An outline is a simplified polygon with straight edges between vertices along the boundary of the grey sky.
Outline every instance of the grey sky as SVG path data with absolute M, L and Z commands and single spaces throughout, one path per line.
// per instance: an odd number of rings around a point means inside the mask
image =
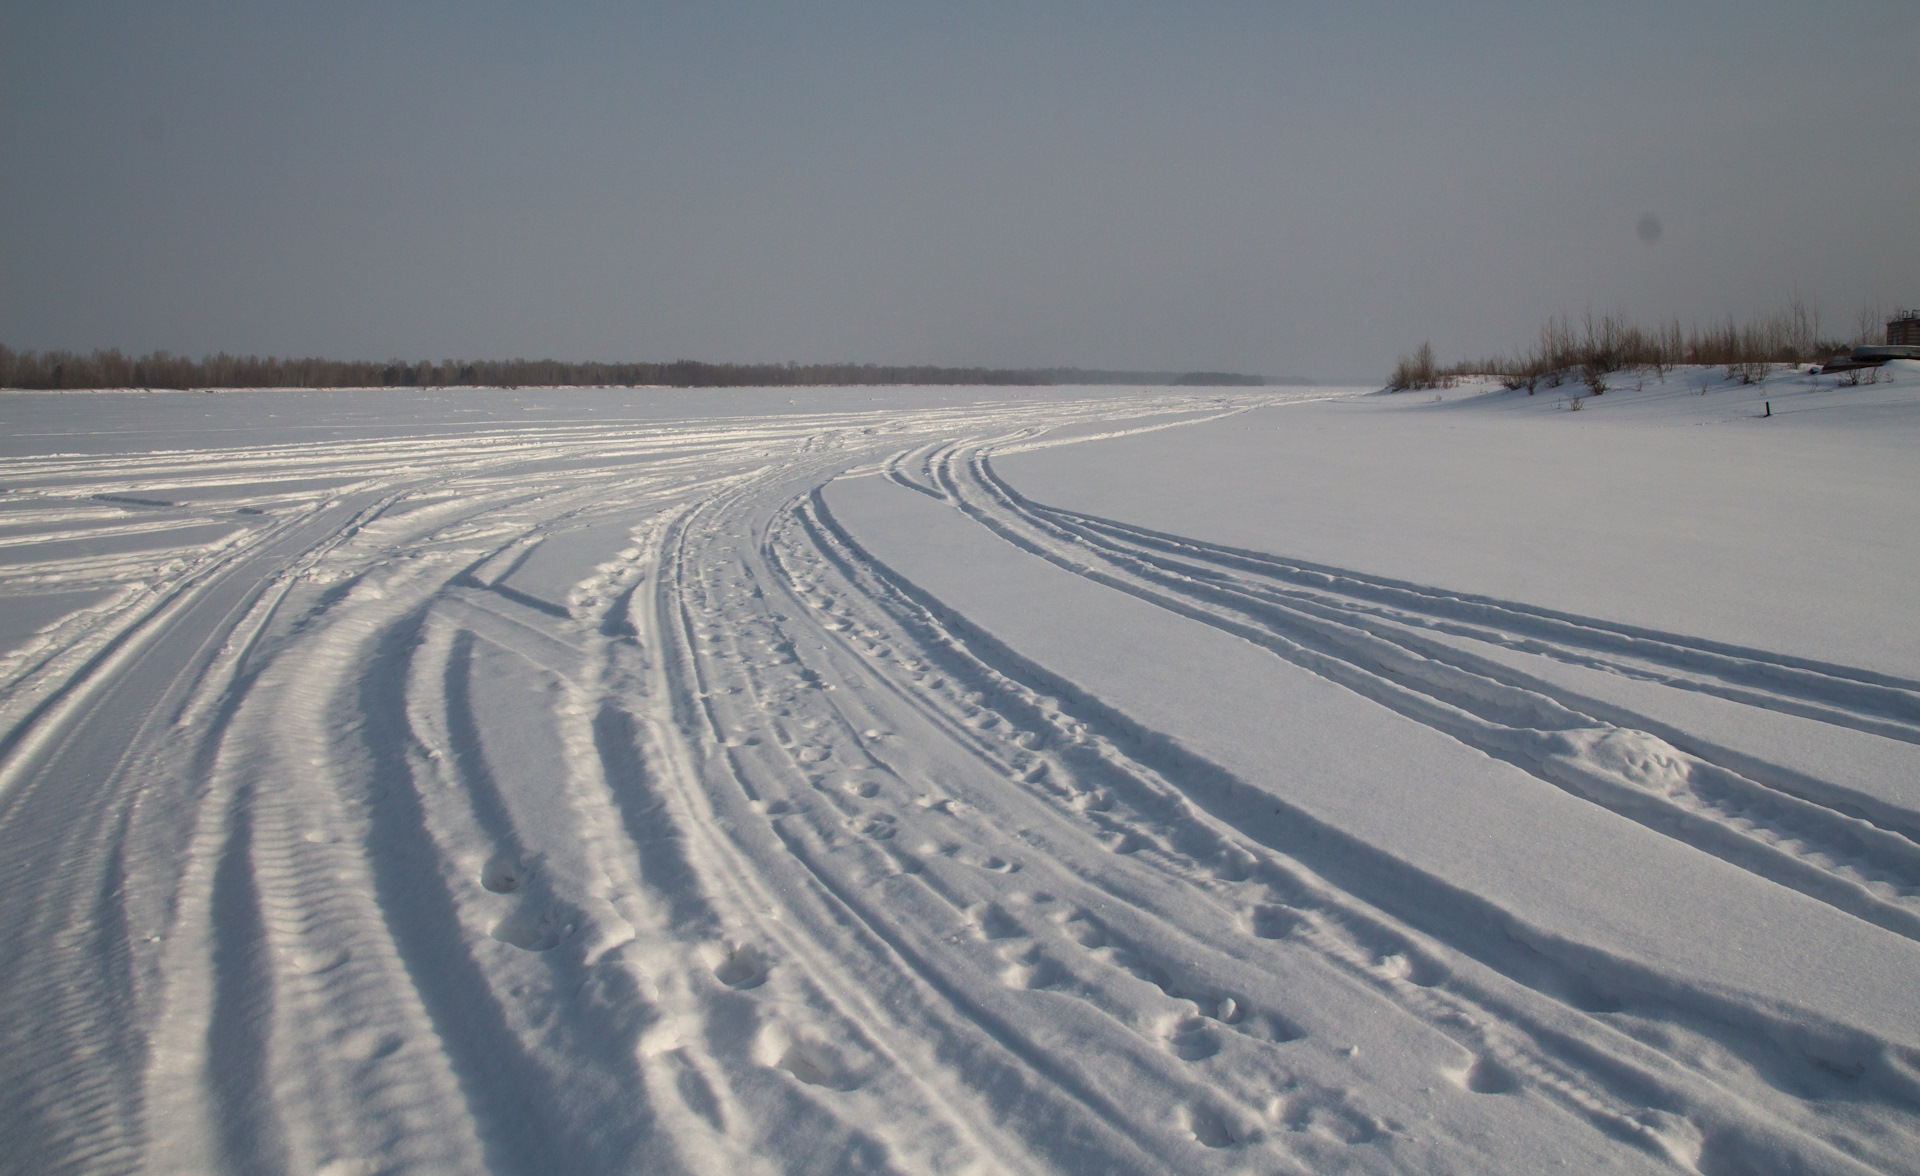
M 1425 337 L 1447 358 L 1523 345 L 1547 311 L 1613 310 L 1704 319 L 1773 308 L 1796 290 L 1848 328 L 1863 301 L 1920 302 L 1919 3 L 1582 4 L 918 3 L 250 3 L 9 0 L 0 11 L 0 341 L 18 348 L 218 349 L 347 357 L 782 360 L 1230 369 L 1369 378 Z

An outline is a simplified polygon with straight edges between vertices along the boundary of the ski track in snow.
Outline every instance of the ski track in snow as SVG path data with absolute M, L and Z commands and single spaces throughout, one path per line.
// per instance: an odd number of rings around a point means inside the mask
M 1451 932 L 1477 912 L 1441 909 L 1420 925 L 1334 882 L 1327 855 L 1222 801 L 1233 782 L 972 629 L 931 591 L 872 558 L 820 492 L 844 472 L 879 477 L 957 509 L 1021 552 L 1240 639 L 1641 826 L 1908 939 L 1920 939 L 1920 816 L 1888 800 L 1691 735 L 1684 725 L 1516 669 L 1512 651 L 1886 739 L 1920 743 L 1920 683 L 1208 544 L 1031 502 L 994 472 L 993 454 L 1210 419 L 1300 394 L 1163 395 L 659 424 L 533 427 L 466 435 L 6 460 L 0 592 L 72 597 L 76 606 L 0 655 L 0 992 L 0 1122 L 11 1170 L 49 1172 L 1282 1172 L 1534 1170 L 1546 1139 L 1574 1169 L 1920 1171 L 1920 1079 L 1903 1046 L 1849 1040 L 1838 1059 L 1809 1046 L 1793 1015 L 1712 991 L 1627 999 L 1553 956 Z

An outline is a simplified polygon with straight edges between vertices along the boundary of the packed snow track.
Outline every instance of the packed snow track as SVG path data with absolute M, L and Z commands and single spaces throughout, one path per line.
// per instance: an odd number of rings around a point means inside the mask
M 0 462 L 0 1076 L 0 1170 L 27 1172 L 573 1173 L 1920 1172 L 1920 682 L 1896 673 L 1584 615 L 1162 530 L 1032 497 L 1006 469 L 1062 448 L 1281 419 L 1335 392 L 970 391 L 866 397 L 752 392 L 726 413 L 665 393 L 342 394 L 306 417 L 298 394 L 34 399 Z M 140 405 L 151 428 L 88 432 L 117 403 Z

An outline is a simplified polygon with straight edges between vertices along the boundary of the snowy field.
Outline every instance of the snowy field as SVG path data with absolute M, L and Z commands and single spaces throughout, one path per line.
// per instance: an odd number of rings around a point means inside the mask
M 1893 363 L 1869 386 L 1788 373 L 1752 388 L 1686 369 L 1570 405 L 1572 391 L 903 389 L 0 395 L 0 1169 L 23 1172 L 740 1173 L 1920 1172 L 1920 364 Z

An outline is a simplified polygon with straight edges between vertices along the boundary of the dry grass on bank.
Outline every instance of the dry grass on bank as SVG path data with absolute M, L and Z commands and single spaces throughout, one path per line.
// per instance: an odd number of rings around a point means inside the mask
M 1729 319 L 1724 324 L 1683 328 L 1678 318 L 1649 328 L 1623 315 L 1586 313 L 1577 325 L 1566 315 L 1549 316 L 1534 344 L 1524 352 L 1440 366 L 1428 342 L 1400 358 L 1386 387 L 1394 391 L 1442 387 L 1466 376 L 1494 376 L 1508 388 L 1533 392 L 1539 384 L 1552 387 L 1577 379 L 1597 393 L 1606 391 L 1606 374 L 1626 369 L 1651 369 L 1660 374 L 1680 365 L 1725 366 L 1729 378 L 1751 383 L 1763 378 L 1774 365 L 1819 362 L 1855 344 L 1878 342 L 1883 317 L 1876 306 L 1862 310 L 1852 339 L 1823 337 L 1819 310 L 1794 297 L 1782 310 L 1740 325 Z

